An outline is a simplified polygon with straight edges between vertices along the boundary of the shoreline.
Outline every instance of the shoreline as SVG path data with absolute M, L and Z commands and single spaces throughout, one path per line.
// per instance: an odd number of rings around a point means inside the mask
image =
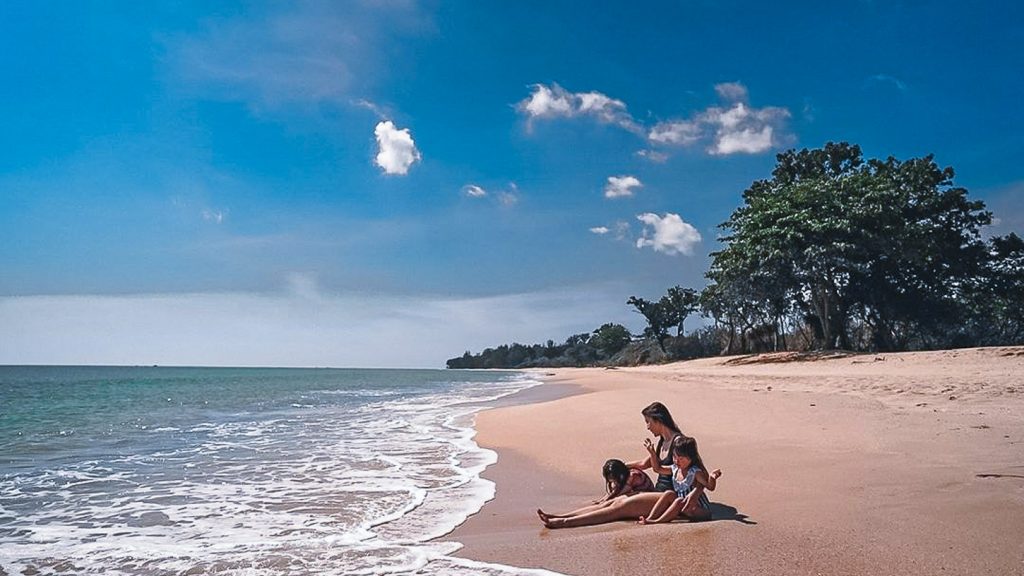
M 481 474 L 496 484 L 496 497 L 442 540 L 464 544 L 455 556 L 478 561 L 573 574 L 624 573 L 686 569 L 741 574 L 1024 574 L 1024 466 L 1024 376 L 1024 347 L 837 357 L 791 362 L 776 355 L 706 359 L 666 365 L 611 369 L 597 368 L 531 370 L 545 381 L 513 402 L 477 414 L 475 442 L 498 453 L 498 461 Z M 644 454 L 640 443 L 647 434 L 639 410 L 656 399 L 669 406 L 684 432 L 699 438 L 703 459 L 725 471 L 719 489 L 710 495 L 718 516 L 711 522 L 642 527 L 626 522 L 563 530 L 545 530 L 535 516 L 535 508 L 561 512 L 601 496 L 600 466 L 606 458 L 637 459 Z

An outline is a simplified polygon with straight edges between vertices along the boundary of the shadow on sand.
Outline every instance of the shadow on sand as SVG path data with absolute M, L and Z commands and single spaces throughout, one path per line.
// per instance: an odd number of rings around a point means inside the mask
M 732 520 L 748 525 L 755 525 L 758 523 L 752 520 L 746 515 L 738 512 L 735 507 L 716 502 L 710 503 L 712 513 L 711 522 Z

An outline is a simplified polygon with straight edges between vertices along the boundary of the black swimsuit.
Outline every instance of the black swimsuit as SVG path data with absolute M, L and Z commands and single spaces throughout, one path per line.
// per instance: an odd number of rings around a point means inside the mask
M 659 474 L 655 486 L 655 492 L 674 491 L 673 482 L 671 473 L 667 474 Z M 660 464 L 664 467 L 670 467 L 673 463 L 673 458 L 671 446 L 671 440 L 670 447 L 666 457 L 660 459 Z M 664 444 L 664 439 L 660 439 L 656 451 L 660 458 L 662 445 Z M 677 434 L 673 436 L 673 441 L 676 437 L 682 434 Z

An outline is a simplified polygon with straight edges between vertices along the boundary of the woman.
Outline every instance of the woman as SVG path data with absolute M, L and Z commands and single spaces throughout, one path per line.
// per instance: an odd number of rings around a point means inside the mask
M 644 408 L 641 412 L 644 417 L 647 429 L 654 435 L 658 437 L 656 452 L 658 456 L 658 463 L 665 467 L 671 466 L 673 459 L 671 446 L 673 439 L 679 436 L 685 436 L 676 424 L 666 406 L 659 402 L 655 402 Z M 673 491 L 671 474 L 659 474 L 655 487 L 655 492 Z M 649 456 L 643 460 L 627 463 L 628 467 L 642 470 L 650 469 L 653 465 L 652 457 Z
M 547 528 L 562 528 L 592 525 L 622 520 L 635 520 L 641 516 L 649 515 L 653 508 L 658 502 L 663 492 L 673 490 L 671 474 L 659 474 L 654 492 L 646 492 L 628 496 L 622 496 L 603 502 L 581 508 L 565 514 L 549 514 L 540 509 L 535 512 Z M 661 402 L 654 402 L 641 411 L 649 431 L 659 438 L 655 451 L 662 466 L 670 466 L 673 460 L 672 451 L 672 442 L 675 437 L 684 437 L 667 409 Z M 650 455 L 645 459 L 629 463 L 629 467 L 641 470 L 652 468 L 652 458 Z M 703 490 L 699 489 L 692 497 L 698 497 L 703 494 Z

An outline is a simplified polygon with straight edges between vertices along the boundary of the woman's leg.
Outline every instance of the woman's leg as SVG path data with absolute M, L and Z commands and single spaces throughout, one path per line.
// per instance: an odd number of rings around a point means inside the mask
M 562 518 L 549 517 L 545 524 L 548 528 L 563 528 L 585 526 L 617 521 L 635 519 L 649 512 L 661 496 L 660 493 L 643 493 L 631 497 L 613 500 L 610 506 L 605 507 L 580 514 Z
M 611 506 L 617 499 L 626 498 L 621 496 L 614 499 L 582 507 L 567 513 L 555 514 L 543 512 L 542 510 L 538 509 L 538 514 L 543 518 L 545 516 L 549 518 L 562 518 L 579 515 Z
M 543 521 L 547 518 L 564 518 L 583 514 L 611 506 L 618 500 L 626 499 L 626 496 L 619 496 L 610 500 L 582 507 L 566 513 L 557 514 L 544 512 L 541 508 L 537 510 L 537 514 Z

